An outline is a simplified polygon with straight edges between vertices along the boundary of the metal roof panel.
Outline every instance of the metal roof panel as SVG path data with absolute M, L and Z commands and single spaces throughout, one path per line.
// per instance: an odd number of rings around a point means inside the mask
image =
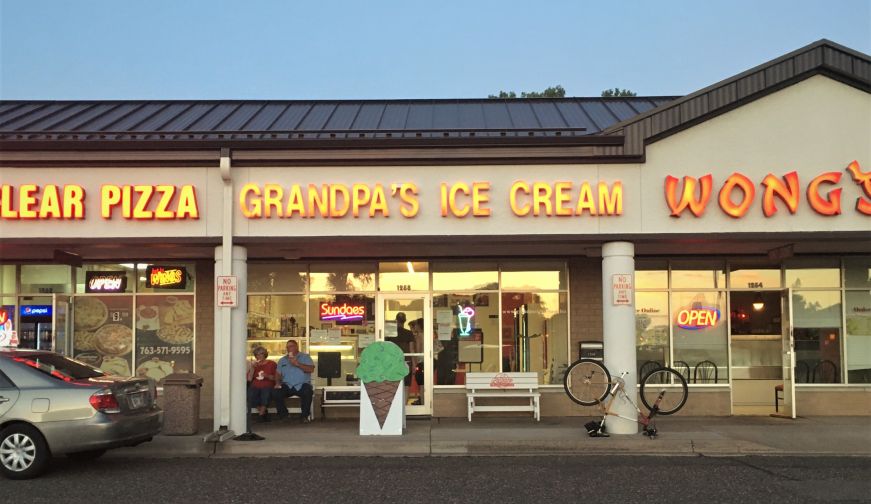
M 241 131 L 251 118 L 263 108 L 263 103 L 243 103 L 237 108 L 223 119 L 215 129 L 219 131 Z
M 297 129 L 303 119 L 312 107 L 311 103 L 292 103 L 282 113 L 275 122 L 269 129 L 271 131 L 289 131 Z
M 578 101 L 562 101 L 555 104 L 562 116 L 566 121 L 569 127 L 578 128 L 586 128 L 585 134 L 593 134 L 598 132 L 599 128 L 591 121 L 589 117 L 584 111 L 581 105 Z

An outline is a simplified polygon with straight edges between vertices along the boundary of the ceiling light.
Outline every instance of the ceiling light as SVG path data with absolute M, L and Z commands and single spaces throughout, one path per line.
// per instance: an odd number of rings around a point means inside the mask
M 757 292 L 753 302 L 752 304 L 754 312 L 755 311 L 761 311 L 764 309 L 765 305 L 764 300 L 761 293 Z

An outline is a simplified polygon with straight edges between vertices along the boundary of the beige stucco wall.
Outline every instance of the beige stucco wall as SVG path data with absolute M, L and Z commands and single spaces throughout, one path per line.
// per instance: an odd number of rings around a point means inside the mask
M 850 161 L 857 160 L 866 173 L 871 167 L 871 95 L 823 76 L 815 76 L 647 146 L 647 159 L 642 171 L 644 217 L 642 227 L 645 233 L 765 232 L 866 231 L 871 227 L 871 219 L 856 212 L 854 206 L 862 191 L 845 170 Z M 685 174 L 697 177 L 710 173 L 714 179 L 714 190 L 718 192 L 725 178 L 737 171 L 747 175 L 756 185 L 756 198 L 748 214 L 739 221 L 719 211 L 715 192 L 704 217 L 699 219 L 689 216 L 671 219 L 662 192 L 664 177 L 670 174 L 681 179 Z M 762 181 L 768 172 L 780 177 L 795 170 L 800 178 L 801 198 L 797 214 L 790 215 L 783 204 L 778 202 L 779 213 L 766 219 L 761 211 Z M 814 212 L 808 205 L 805 188 L 813 177 L 828 171 L 840 172 L 843 176 L 837 187 L 842 188 L 842 216 L 824 217 Z

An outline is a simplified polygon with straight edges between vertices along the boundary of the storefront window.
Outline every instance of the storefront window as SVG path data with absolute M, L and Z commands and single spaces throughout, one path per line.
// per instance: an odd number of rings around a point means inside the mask
M 848 383 L 871 383 L 871 292 L 867 291 L 847 291 L 845 295 L 846 309 L 846 331 L 847 379 Z
M 785 278 L 786 286 L 790 288 L 817 288 L 840 287 L 840 267 L 837 260 L 820 260 L 802 261 L 800 260 L 789 263 L 785 270 Z
M 71 267 L 64 265 L 21 265 L 21 293 L 33 294 L 64 293 L 69 293 L 71 290 Z
M 844 267 L 845 287 L 850 288 L 871 288 L 871 255 L 864 257 L 850 257 L 844 259 Z
M 722 264 L 707 262 L 699 262 L 681 261 L 679 262 L 673 262 L 671 266 L 671 287 L 678 289 L 691 289 L 726 288 L 725 271 Z
M 73 355 L 78 360 L 98 367 L 108 374 L 123 376 L 131 376 L 133 369 L 132 355 L 134 348 L 134 328 L 133 295 L 81 295 L 73 297 Z M 168 329 L 172 324 L 173 319 L 165 323 Z M 164 321 L 160 319 L 159 324 L 163 325 Z
M 0 296 L 0 347 L 11 345 L 14 339 L 13 334 L 16 338 L 20 337 L 18 329 L 18 319 L 16 309 L 16 298 L 11 296 Z
M 502 359 L 502 371 L 538 372 L 541 384 L 560 384 L 569 363 L 567 309 L 567 297 L 565 293 L 503 292 L 501 296 L 502 302 L 502 326 L 501 337 Z
M 688 367 L 692 370 L 693 383 L 728 383 L 729 364 L 728 359 L 727 321 L 724 316 L 726 312 L 725 292 L 672 292 L 673 355 L 675 367 L 681 368 Z
M 379 263 L 379 290 L 383 292 L 402 291 L 425 291 L 429 290 L 429 283 L 428 262 L 415 262 L 407 261 L 405 262 L 385 262 Z
M 841 383 L 841 340 L 840 336 L 841 320 L 841 312 L 840 291 L 814 291 L 801 290 L 793 292 L 792 301 L 793 332 L 795 346 L 796 370 L 807 370 L 810 383 Z
M 16 293 L 16 269 L 15 265 L 0 265 L 0 293 L 12 294 Z
M 76 268 L 76 293 L 133 293 L 136 283 L 134 264 L 130 263 L 122 264 L 87 264 L 80 268 Z
M 778 268 L 773 269 L 767 268 L 746 268 L 737 266 L 733 266 L 730 272 L 730 288 L 735 289 L 777 289 L 781 288 L 781 270 Z
M 668 292 L 636 292 L 635 297 L 636 323 L 636 343 L 637 347 L 636 354 L 639 372 L 642 368 L 646 370 L 654 365 L 647 365 L 648 361 L 664 366 L 669 362 L 669 323 Z
M 375 291 L 375 269 L 374 264 L 366 263 L 357 264 L 345 263 L 328 263 L 311 265 L 310 281 L 311 283 L 310 292 L 340 292 Z
M 195 265 L 191 263 L 168 262 L 151 264 L 143 263 L 137 264 L 137 293 L 154 293 L 167 294 L 185 292 L 195 292 Z
M 551 290 L 567 290 L 567 278 L 565 264 L 561 262 L 537 261 L 535 262 L 510 262 L 502 263 L 501 286 L 502 291 Z
M 281 292 L 305 292 L 307 276 L 305 265 L 299 264 L 275 263 L 248 263 L 248 292 L 252 293 Z
M 375 341 L 375 296 L 366 294 L 340 294 L 332 296 L 312 296 L 309 305 L 308 319 L 309 323 L 308 339 L 309 343 L 308 351 L 317 366 L 322 355 L 325 363 L 329 360 L 334 362 L 335 354 L 338 354 L 340 365 L 339 377 L 333 379 L 332 385 L 344 385 L 353 383 L 360 353 L 370 344 Z M 316 368 L 313 377 L 316 387 L 327 386 L 328 379 L 318 377 L 319 372 Z
M 636 263 L 635 278 L 635 289 L 668 289 L 668 266 L 666 261 L 651 261 L 640 260 Z
M 301 351 L 308 351 L 305 343 L 306 329 L 306 310 L 305 295 L 248 295 L 248 357 L 253 359 L 253 350 L 258 346 L 263 346 L 268 351 L 270 360 L 276 360 L 286 353 L 286 343 L 288 339 L 298 339 Z
M 459 262 L 432 263 L 433 291 L 455 292 L 485 290 L 499 290 L 497 265 L 493 263 Z
M 193 372 L 194 339 L 195 329 L 194 296 L 189 294 L 171 295 L 141 295 L 136 297 L 136 358 L 135 362 L 137 375 L 152 378 L 158 382 L 172 373 Z
M 433 328 L 438 342 L 433 350 L 435 359 L 435 383 L 439 385 L 452 385 L 464 383 L 462 373 L 471 371 L 476 372 L 500 372 L 502 363 L 500 344 L 498 293 L 481 293 L 479 294 L 437 294 L 433 296 Z

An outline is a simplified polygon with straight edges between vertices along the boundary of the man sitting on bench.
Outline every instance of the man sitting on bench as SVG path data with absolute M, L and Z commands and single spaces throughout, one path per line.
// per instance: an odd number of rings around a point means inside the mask
M 286 345 L 287 355 L 278 360 L 278 377 L 275 392 L 275 400 L 278 417 L 282 419 L 288 417 L 288 411 L 284 398 L 296 396 L 300 397 L 301 403 L 301 423 L 310 423 L 311 406 L 313 394 L 313 388 L 311 384 L 311 375 L 315 367 L 312 359 L 308 354 L 299 352 L 298 343 L 294 340 L 289 340 Z

